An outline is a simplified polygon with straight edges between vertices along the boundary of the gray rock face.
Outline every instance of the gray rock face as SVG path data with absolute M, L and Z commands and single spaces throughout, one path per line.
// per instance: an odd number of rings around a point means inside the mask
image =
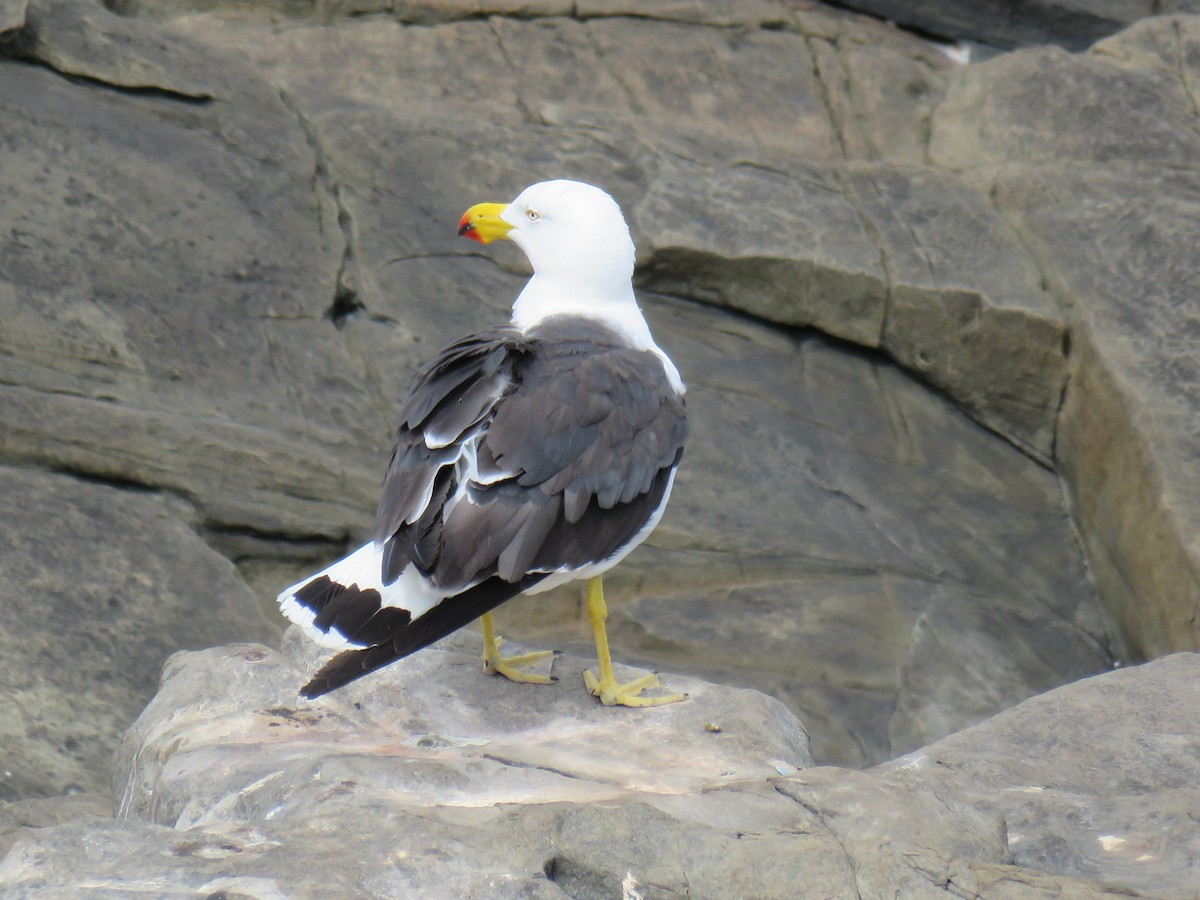
M 201 648 L 251 634 L 266 640 L 278 632 L 258 611 L 250 593 L 229 562 L 212 551 L 180 519 L 178 506 L 146 494 L 80 482 L 75 479 L 0 467 L 0 567 L 6 574 L 0 586 L 0 681 L 4 686 L 4 701 L 0 706 L 0 800 L 14 800 L 72 789 L 96 792 L 107 789 L 113 750 L 121 733 L 154 692 L 161 663 L 171 651 L 181 647 Z
M 1111 659 L 1197 648 L 1200 589 L 1195 281 L 1200 40 L 1196 17 L 1151 18 L 1077 56 L 1044 46 L 961 67 L 915 36 L 827 8 L 780 3 L 327 1 L 305 6 L 146 0 L 100 5 L 83 0 L 0 3 L 0 461 L 13 488 L 0 517 L 11 551 L 3 677 L 25 718 L 3 729 L 7 798 L 98 790 L 114 737 L 148 698 L 153 671 L 171 649 L 270 637 L 254 603 L 343 550 L 370 522 L 396 407 L 409 374 L 443 341 L 505 318 L 524 271 L 513 247 L 474 251 L 452 233 L 460 210 L 545 177 L 582 177 L 610 188 L 628 212 L 639 248 L 638 280 L 655 333 L 685 373 L 695 433 L 663 526 L 610 580 L 616 657 L 771 693 L 803 719 L 818 762 L 868 767 L 982 721 L 1034 694 L 1107 668 Z M 90 867 L 175 890 L 305 895 L 290 847 L 329 875 L 334 894 L 414 893 L 438 864 L 449 894 L 793 896 L 796 882 L 820 896 L 926 895 L 934 884 L 994 896 L 1138 890 L 1194 897 L 1188 866 L 1150 844 L 1151 812 L 1122 781 L 1037 803 L 1018 777 L 948 785 L 906 769 L 804 770 L 816 794 L 796 804 L 797 782 L 682 780 L 678 794 L 601 781 L 579 756 L 554 776 L 560 746 L 509 740 L 495 760 L 471 744 L 421 748 L 396 782 L 393 736 L 490 729 L 477 713 L 505 695 L 500 684 L 459 682 L 417 708 L 437 729 L 388 719 L 401 703 L 341 698 L 296 711 L 289 662 L 265 650 L 263 658 L 185 657 L 121 760 L 138 818 L 46 826 L 0 863 L 3 884 L 73 893 Z M 575 592 L 511 603 L 500 619 L 509 636 L 590 654 Z M 144 732 L 170 702 L 204 710 L 231 734 L 268 735 L 263 753 L 237 750 L 214 730 L 185 753 Z M 95 813 L 95 807 L 63 798 L 5 808 L 5 833 Z M 1059 9 L 1078 40 L 1086 18 L 1131 22 L 1140 6 L 1023 7 L 1033 17 Z M 697 762 L 731 732 L 699 732 L 680 707 L 669 739 Z M 737 695 L 768 724 L 739 721 L 738 730 L 782 747 L 785 716 L 764 698 Z M 337 867 L 347 841 L 368 845 L 389 837 L 374 870 Z M 1120 736 L 1162 724 L 1136 691 Z M 478 799 L 484 773 L 516 798 L 520 810 Z M 560 707 L 550 692 L 544 722 L 604 712 Z M 645 769 L 667 781 L 679 762 L 667 753 Z M 534 779 L 553 781 L 556 800 L 531 802 Z M 271 672 L 272 697 L 250 688 L 249 671 Z M 1189 847 L 1188 823 L 1171 813 L 1167 833 Z M 445 667 L 478 677 L 472 652 Z M 500 721 L 517 733 L 529 723 L 516 708 Z M 979 765 L 1007 772 L 982 742 Z M 312 811 L 344 810 L 335 830 Z M 1026 731 L 1003 751 L 1023 760 Z M 211 696 L 231 671 L 248 680 Z
M 234 894 L 293 897 L 410 895 L 523 897 L 678 896 L 822 897 L 964 895 L 994 897 L 1194 896 L 1200 881 L 1195 859 L 1200 833 L 1192 815 L 1200 772 L 1190 747 L 1199 727 L 1200 656 L 1180 655 L 1063 687 L 918 752 L 865 772 L 808 767 L 803 730 L 781 705 L 757 694 L 670 678 L 692 694 L 686 702 L 651 710 L 604 709 L 581 687 L 579 660 L 562 657 L 554 686 L 521 686 L 482 676 L 475 638 L 455 637 L 330 697 L 297 706 L 294 692 L 312 661 L 310 646 L 291 640 L 284 655 L 253 644 L 175 656 L 167 667 L 161 691 L 125 737 L 116 768 L 117 819 L 26 828 L 0 866 L 0 896 L 66 895 L 81 889 Z
M 1144 656 L 1197 645 L 1200 601 L 1200 493 L 1195 474 L 1200 451 L 1195 424 L 1200 405 L 1199 328 L 1194 304 L 1200 194 L 1200 140 L 1195 127 L 1200 68 L 1200 19 L 1180 17 L 1150 20 L 1074 58 L 1050 49 L 1020 53 L 976 67 L 957 82 L 935 119 L 930 154 L 936 162 L 972 169 L 971 176 L 989 184 L 994 201 L 1026 241 L 1067 310 L 1073 348 L 1071 375 L 1058 425 L 1058 457 L 1100 590 L 1125 644 L 1123 651 Z M 1055 141 L 1045 119 L 1062 123 L 1065 133 Z
M 344 536 L 347 522 L 368 517 L 352 507 L 369 505 L 377 460 L 386 453 L 386 426 L 371 427 L 381 417 L 323 316 L 332 302 L 339 244 L 330 241 L 332 213 L 318 204 L 311 191 L 312 154 L 280 97 L 228 60 L 203 56 L 176 38 L 154 63 L 170 58 L 185 77 L 155 87 L 176 97 L 84 89 L 43 68 L 0 60 L 0 117 L 4 122 L 0 187 L 12 236 L 0 248 L 0 311 L 7 325 L 0 337 L 0 412 L 8 426 L 0 434 L 0 451 L 6 459 L 73 470 L 180 493 L 203 508 L 205 516 L 230 527 Z M 135 87 L 147 88 L 154 39 L 115 16 L 91 9 L 91 25 L 114 25 L 132 43 L 106 43 L 119 56 L 87 69 L 91 54 L 66 71 L 103 80 L 136 69 Z M 77 50 L 75 30 L 39 29 L 36 52 L 53 65 Z M 200 100 L 192 95 L 229 89 L 229 100 Z M 46 11 L 59 25 L 61 5 Z
M 914 2 L 895 2 L 891 0 L 843 0 L 836 5 L 863 12 L 950 39 L 966 39 L 1005 48 L 1042 44 L 1058 44 L 1070 50 L 1081 50 L 1144 17 L 1163 14 L 1200 12 L 1200 5 L 1193 0 L 1027 0 L 1018 4 L 1007 0 L 969 0 L 965 2 L 944 2 L 940 0 L 918 0 Z
M 824 341 L 783 338 L 751 323 L 724 323 L 687 305 L 653 310 L 656 330 L 673 338 L 666 346 L 683 371 L 707 373 L 688 390 L 693 439 L 669 510 L 633 584 L 616 569 L 611 592 L 617 602 L 633 601 L 619 612 L 618 641 L 637 660 L 771 692 L 785 701 L 810 724 L 816 758 L 862 765 L 903 753 L 986 716 L 999 696 L 1004 707 L 1057 684 L 1056 670 L 1087 674 L 1104 667 L 1103 631 L 1095 631 L 1086 580 L 1053 476 L 940 401 L 889 364 L 849 355 Z M 778 398 L 786 397 L 791 414 L 778 417 Z
M 21 28 L 25 22 L 25 17 L 28 0 L 1 0 L 0 5 L 0 33 Z
M 5 855 L 18 838 L 29 835 L 38 829 L 85 821 L 95 824 L 111 819 L 113 812 L 111 799 L 106 790 L 103 794 L 77 793 L 59 797 L 32 799 L 12 802 L 0 801 L 0 860 Z
M 412 29 L 399 20 L 335 18 L 325 27 L 206 14 L 157 23 L 71 2 L 35 4 L 18 51 L 52 69 L 9 64 L 12 147 L 66 146 L 61 203 L 36 185 L 40 154 L 13 151 L 9 202 L 27 244 L 11 245 L 0 291 L 9 320 L 3 449 L 9 458 L 140 483 L 180 495 L 197 509 L 212 542 L 268 597 L 368 523 L 387 446 L 387 426 L 408 374 L 441 342 L 504 317 L 520 283 L 520 254 L 498 249 L 493 262 L 470 255 L 451 227 L 456 212 L 480 197 L 511 195 L 531 173 L 566 174 L 609 185 L 629 212 L 641 249 L 641 286 L 698 302 L 646 298 L 656 332 L 686 373 L 696 431 L 671 509 L 653 543 L 612 579 L 619 654 L 773 692 L 814 723 L 817 758 L 856 765 L 875 763 L 984 718 L 1036 692 L 1105 667 L 1108 639 L 1050 474 L 884 364 L 711 309 L 720 305 L 789 327 L 810 326 L 889 354 L 946 391 L 970 414 L 1044 462 L 1053 454 L 1054 420 L 1067 371 L 1063 319 L 1010 225 L 966 180 L 917 164 L 930 118 L 954 71 L 921 41 L 828 13 L 783 14 L 781 31 L 761 9 L 747 35 L 708 25 L 716 7 L 665 23 L 598 11 L 593 18 L 463 20 L 446 6 L 445 25 Z M 559 645 L 582 638 L 574 591 L 506 610 L 507 630 Z M 87 237 L 119 219 L 104 199 L 119 184 L 123 222 L 154 222 L 155 242 L 126 227 L 116 253 L 99 254 Z M 103 94 L 56 78 L 54 70 L 134 90 Z M 443 60 L 457 53 L 475 61 L 448 92 Z M 687 59 L 717 59 L 721 66 L 680 77 Z M 802 61 L 781 95 L 779 59 Z M 524 60 L 511 79 L 494 78 L 513 59 Z

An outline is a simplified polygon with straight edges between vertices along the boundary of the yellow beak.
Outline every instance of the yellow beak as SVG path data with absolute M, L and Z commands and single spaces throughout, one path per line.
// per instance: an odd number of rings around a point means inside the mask
M 458 235 L 486 244 L 498 239 L 506 238 L 513 226 L 500 218 L 501 213 L 507 208 L 507 204 L 493 203 L 481 203 L 473 206 L 465 212 L 459 222 Z

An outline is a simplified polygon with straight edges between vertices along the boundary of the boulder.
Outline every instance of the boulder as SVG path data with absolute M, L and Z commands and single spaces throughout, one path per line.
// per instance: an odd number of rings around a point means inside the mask
M 26 8 L 29 0 L 0 0 L 0 34 L 21 28 L 25 22 Z
M 597 2 L 569 10 L 562 5 L 337 2 L 265 11 L 238 5 L 31 0 L 2 43 L 0 185 L 12 231 L 0 250 L 0 458 L 19 469 L 52 469 L 168 496 L 178 523 L 232 561 L 263 599 L 362 536 L 370 521 L 394 415 L 408 375 L 443 341 L 505 317 L 524 270 L 514 247 L 477 252 L 453 235 L 457 214 L 475 200 L 505 198 L 536 177 L 570 175 L 607 185 L 628 211 L 640 250 L 638 280 L 656 333 L 684 370 L 696 430 L 670 511 L 652 542 L 611 577 L 617 656 L 772 692 L 811 723 L 819 761 L 868 766 L 977 722 L 1032 694 L 1106 668 L 1112 659 L 1195 645 L 1195 539 L 1190 482 L 1192 396 L 1184 260 L 1190 231 L 1194 19 L 1155 18 L 1078 56 L 1043 47 L 961 67 L 919 37 L 823 7 Z M 513 604 L 501 614 L 509 634 L 574 647 L 586 634 L 571 590 Z M 1113 251 L 1101 264 L 1077 250 L 1096 232 Z M 1120 299 L 1157 312 L 1141 324 Z
M 480 255 L 453 234 L 457 214 L 473 201 L 508 197 L 542 173 L 579 177 L 609 186 L 628 211 L 640 249 L 639 283 L 656 332 L 689 381 L 694 436 L 663 527 L 610 581 L 617 656 L 770 691 L 813 724 L 817 759 L 854 766 L 878 762 L 984 718 L 1034 693 L 1107 667 L 1109 638 L 1051 473 L 877 356 L 786 330 L 813 327 L 901 361 L 1041 463 L 1049 461 L 1066 364 L 1063 321 L 1009 224 L 964 179 L 920 165 L 929 116 L 956 70 L 920 40 L 853 18 L 809 10 L 739 32 L 715 21 L 716 5 L 663 21 L 598 10 L 581 18 L 447 15 L 444 24 L 408 28 L 403 15 L 270 20 L 238 11 L 168 18 L 122 17 L 82 0 L 38 0 L 19 42 L 9 87 L 10 205 L 27 246 L 9 246 L 0 302 L 8 319 L 0 397 L 12 426 L 0 438 L 7 457 L 171 492 L 197 511 L 198 526 L 264 598 L 337 554 L 370 523 L 392 419 L 410 373 L 443 342 L 506 317 L 524 272 L 520 252 L 504 246 Z M 502 610 L 508 633 L 567 647 L 586 637 L 574 589 Z M 48 171 L 65 198 L 33 185 L 53 147 L 66 147 Z M 680 67 L 699 58 L 720 63 L 686 79 Z M 116 250 L 100 254 L 90 236 L 110 233 Z M 470 60 L 447 82 L 447 58 Z
M 1119 652 L 1143 657 L 1197 645 L 1200 640 L 1200 495 L 1194 475 L 1200 451 L 1195 422 L 1200 406 L 1194 259 L 1200 208 L 1200 139 L 1194 126 L 1200 82 L 1200 17 L 1151 18 L 1076 57 L 1054 50 L 1023 51 L 973 68 L 954 84 L 934 120 L 930 158 L 988 186 L 997 207 L 1020 235 L 1066 313 L 1070 340 L 1070 377 L 1058 422 L 1057 458 L 1102 597 L 1119 630 Z
M 172 491 L 199 505 L 205 517 L 229 528 L 343 540 L 351 523 L 365 524 L 387 445 L 387 426 L 325 315 L 334 302 L 337 265 L 343 250 L 333 211 L 313 190 L 314 159 L 300 127 L 277 95 L 232 60 L 214 56 L 177 37 L 156 49 L 156 33 L 86 4 L 89 28 L 108 28 L 105 58 L 79 48 L 81 10 L 36 4 L 30 15 L 46 17 L 46 27 L 24 44 L 45 66 L 0 59 L 0 186 L 12 238 L 0 245 L 0 307 L 6 326 L 0 337 L 0 451 L 5 459 Z M 105 90 L 56 75 L 55 64 L 74 75 L 132 90 Z M 153 74 L 169 64 L 175 80 L 154 81 Z
M 317 655 L 299 637 L 285 641 L 284 655 L 255 644 L 177 655 L 168 663 L 160 692 L 125 737 L 116 768 L 117 818 L 24 828 L 0 868 L 0 896 L 123 890 L 135 882 L 141 891 L 288 897 L 433 895 L 514 897 L 697 896 L 807 897 L 960 895 L 1184 898 L 1200 891 L 1200 872 L 1194 864 L 1200 832 L 1191 814 L 1200 773 L 1190 748 L 1199 729 L 1200 656 L 1185 653 L 1059 688 L 963 732 L 868 771 L 809 767 L 804 731 L 781 705 L 760 695 L 664 675 L 667 684 L 691 693 L 684 702 L 649 710 L 601 708 L 581 685 L 582 659 L 559 657 L 553 686 L 517 685 L 482 675 L 475 636 L 451 639 L 312 703 L 295 697 Z
M 1198 13 L 1200 6 L 1193 0 L 1033 0 L 1015 4 L 1004 0 L 972 0 L 966 3 L 923 0 L 916 2 L 897 2 L 893 0 L 841 0 L 840 5 L 948 39 L 966 40 L 1008 49 L 1029 45 L 1056 44 L 1073 51 L 1083 50 L 1093 43 L 1145 17 L 1170 13 Z
M 0 466 L 0 565 L 6 576 L 0 586 L 0 681 L 4 686 L 4 701 L 0 706 L 0 732 L 3 736 L 0 778 L 0 799 L 13 800 L 82 791 L 96 793 L 108 789 L 113 751 L 122 732 L 153 695 L 163 660 L 178 647 L 201 648 L 252 635 L 268 641 L 278 634 L 228 560 L 215 553 L 183 522 L 181 504 L 159 495 L 85 482 L 69 477 Z

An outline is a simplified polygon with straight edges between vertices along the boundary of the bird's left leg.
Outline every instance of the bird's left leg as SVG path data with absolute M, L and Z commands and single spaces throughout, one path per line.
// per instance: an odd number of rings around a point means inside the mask
M 648 688 L 660 686 L 658 674 L 652 673 L 621 685 L 616 680 L 613 671 L 606 630 L 607 608 L 603 593 L 602 576 L 596 576 L 589 579 L 587 587 L 586 603 L 589 622 L 592 628 L 598 657 L 598 677 L 589 670 L 583 672 L 586 688 L 606 706 L 620 705 L 630 707 L 646 707 L 663 705 L 686 699 L 687 694 L 679 693 L 644 698 L 641 693 Z
M 553 676 L 536 674 L 524 671 L 521 667 L 557 655 L 559 651 L 537 651 L 510 657 L 501 656 L 499 647 L 503 640 L 496 637 L 491 613 L 485 613 L 480 618 L 483 634 L 483 652 L 484 672 L 489 675 L 503 675 L 511 681 L 519 683 L 548 684 L 555 682 L 557 678 Z

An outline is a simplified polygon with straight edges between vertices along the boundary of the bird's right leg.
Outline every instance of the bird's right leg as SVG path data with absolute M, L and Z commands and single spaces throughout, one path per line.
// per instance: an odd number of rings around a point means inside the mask
M 503 675 L 511 681 L 519 683 L 548 684 L 555 682 L 557 678 L 551 675 L 541 675 L 525 671 L 520 667 L 558 655 L 559 651 L 537 651 L 510 657 L 502 657 L 499 649 L 503 639 L 496 637 L 491 612 L 482 615 L 480 619 L 483 633 L 483 660 L 485 673 L 489 675 Z

